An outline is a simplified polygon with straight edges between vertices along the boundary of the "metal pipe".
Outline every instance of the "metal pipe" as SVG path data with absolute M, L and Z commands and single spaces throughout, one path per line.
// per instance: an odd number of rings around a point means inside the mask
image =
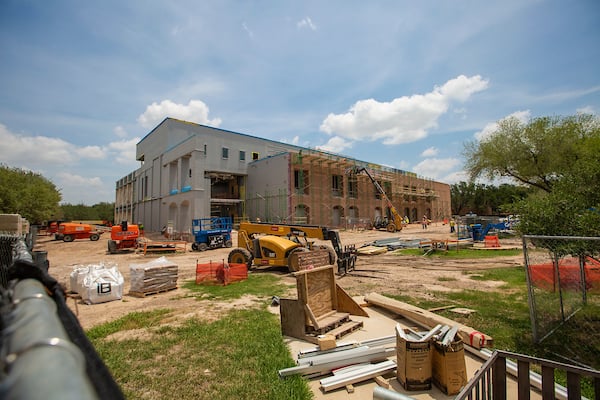
M 0 383 L 0 398 L 21 399 L 94 399 L 98 398 L 87 376 L 85 359 L 80 349 L 71 342 L 57 315 L 57 304 L 47 295 L 45 287 L 36 279 L 23 279 L 14 286 L 12 301 L 13 309 L 4 316 L 4 327 L 2 331 L 2 347 L 0 351 L 0 369 L 2 376 Z
M 364 348 L 360 348 L 359 351 L 351 350 L 342 355 L 339 355 L 335 358 L 323 359 L 289 368 L 283 369 L 278 371 L 280 377 L 283 377 L 296 374 L 306 375 L 311 374 L 322 374 L 327 373 L 337 368 L 354 364 L 384 360 L 389 357 L 395 355 L 397 349 L 393 348 L 378 348 L 374 349 Z
M 332 390 L 351 384 L 364 381 L 389 372 L 396 368 L 396 362 L 392 360 L 388 360 L 374 364 L 370 364 L 357 369 L 344 373 L 321 379 L 320 382 L 322 389 L 326 392 Z
M 376 400 L 415 400 L 415 398 L 405 395 L 401 393 L 397 392 L 379 386 L 375 386 L 373 392 L 373 399 Z

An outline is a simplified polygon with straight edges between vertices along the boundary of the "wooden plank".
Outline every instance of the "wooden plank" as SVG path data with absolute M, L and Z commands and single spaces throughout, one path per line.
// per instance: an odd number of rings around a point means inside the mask
M 518 380 L 517 378 L 518 386 L 517 384 L 518 400 L 530 400 L 530 367 L 529 362 L 522 360 L 517 360 L 517 371 Z
M 314 314 L 317 318 L 331 311 L 336 309 L 334 300 L 335 296 L 335 293 L 332 289 L 332 281 L 334 278 L 333 267 L 329 267 L 325 269 L 316 269 L 311 272 L 304 275 L 306 286 L 305 290 L 306 294 L 306 302 L 311 308 Z
M 171 287 L 157 290 L 141 291 L 130 291 L 128 294 L 133 297 L 139 297 L 141 298 L 153 295 L 170 291 L 178 289 L 176 285 L 175 287 Z
M 280 298 L 280 306 L 281 324 L 282 334 L 293 337 L 303 339 L 305 335 L 305 316 L 304 305 L 299 300 Z
M 337 310 L 342 312 L 346 312 L 352 315 L 362 316 L 365 317 L 369 317 L 368 313 L 357 303 L 354 300 L 346 291 L 337 284 L 336 283 Z
M 339 339 L 343 336 L 355 331 L 356 330 L 362 328 L 364 324 L 362 321 L 347 321 L 342 325 L 327 332 L 327 334 L 333 335 L 336 339 Z
M 459 324 L 455 321 L 435 314 L 409 304 L 402 302 L 374 293 L 371 293 L 365 296 L 365 301 L 389 310 L 394 312 L 408 319 L 425 326 L 431 328 L 439 324 L 451 326 L 458 325 L 459 329 L 458 333 L 464 343 L 478 349 L 484 347 L 493 347 L 493 338 L 468 326 Z
M 321 327 L 319 323 L 319 321 L 316 317 L 308 304 L 303 304 L 304 308 L 305 314 L 310 322 L 311 325 L 316 329 L 320 329 Z
M 391 385 L 390 384 L 387 379 L 383 378 L 383 376 L 379 375 L 374 378 L 375 383 L 379 386 L 384 388 L 389 389 Z
M 290 264 L 293 270 L 297 271 L 309 269 L 314 269 L 315 267 L 319 267 L 326 266 L 330 265 L 329 258 L 329 252 L 325 250 L 314 250 L 316 251 L 298 252 L 293 253 L 290 257 Z

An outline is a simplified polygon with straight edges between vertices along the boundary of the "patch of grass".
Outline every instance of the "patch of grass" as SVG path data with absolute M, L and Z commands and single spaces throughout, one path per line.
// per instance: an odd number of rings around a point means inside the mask
M 456 281 L 457 279 L 453 277 L 447 277 L 441 276 L 436 279 L 441 282 L 445 282 Z
M 247 294 L 262 297 L 281 296 L 288 290 L 289 286 L 282 283 L 278 277 L 268 274 L 249 274 L 248 279 L 226 285 L 212 285 L 196 284 L 194 280 L 190 281 L 186 281 L 183 285 L 184 288 L 189 290 L 195 295 L 199 294 L 204 299 L 215 299 L 222 300 L 237 299 Z
M 149 312 L 133 312 L 128 314 L 127 317 L 116 320 L 94 327 L 87 331 L 86 334 L 91 340 L 104 338 L 119 331 L 131 330 L 140 328 L 158 326 L 165 315 L 171 312 L 171 310 L 165 309 L 160 309 Z
M 278 378 L 277 370 L 295 365 L 288 349 L 283 341 L 277 316 L 265 310 L 234 310 L 221 319 L 211 323 L 193 319 L 187 320 L 182 326 L 161 328 L 160 334 L 152 335 L 149 341 L 137 339 L 114 341 L 97 336 L 92 340 L 97 350 L 106 363 L 128 399 L 160 399 L 167 398 L 192 399 L 312 399 L 312 394 L 306 380 L 298 376 L 293 376 L 283 379 Z M 138 318 L 139 321 L 147 321 L 140 328 L 153 328 L 154 311 L 146 317 Z M 126 327 L 130 315 L 105 325 Z M 114 330 L 99 326 L 99 331 L 107 332 Z M 141 316 L 147 313 L 135 313 Z
M 440 250 L 425 254 L 426 249 L 410 249 L 404 249 L 396 250 L 391 254 L 402 255 L 410 255 L 414 256 L 416 255 L 428 257 L 437 257 L 447 259 L 467 259 L 490 258 L 508 256 L 513 256 L 522 255 L 523 253 L 521 249 L 483 249 L 469 248 L 451 249 L 447 251 Z

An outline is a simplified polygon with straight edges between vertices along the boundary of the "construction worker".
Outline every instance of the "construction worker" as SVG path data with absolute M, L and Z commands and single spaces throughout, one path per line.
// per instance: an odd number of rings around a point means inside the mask
M 451 218 L 449 222 L 450 228 L 450 233 L 454 233 L 455 231 L 455 222 L 453 218 Z
M 422 221 L 422 229 L 427 229 L 428 227 L 428 223 L 429 221 L 426 215 L 424 215 Z

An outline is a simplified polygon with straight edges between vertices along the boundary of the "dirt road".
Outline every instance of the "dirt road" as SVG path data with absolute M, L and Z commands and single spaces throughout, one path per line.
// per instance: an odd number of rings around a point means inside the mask
M 118 318 L 131 312 L 160 308 L 174 309 L 182 319 L 195 316 L 203 318 L 217 318 L 223 311 L 232 307 L 243 307 L 251 304 L 252 300 L 242 300 L 234 304 L 211 301 L 199 301 L 194 298 L 185 296 L 186 290 L 181 288 L 171 291 L 141 298 L 129 296 L 129 265 L 145 263 L 160 256 L 155 254 L 143 255 L 139 253 L 109 254 L 107 250 L 108 234 L 103 234 L 99 241 L 79 240 L 69 243 L 54 240 L 50 237 L 38 237 L 35 250 L 47 251 L 50 264 L 50 274 L 69 289 L 69 275 L 76 266 L 103 263 L 113 263 L 117 265 L 125 280 L 123 300 L 93 305 L 77 304 L 75 299 L 69 299 L 68 304 L 78 315 L 81 325 L 86 329 L 98 324 Z M 396 294 L 409 293 L 414 296 L 428 297 L 434 291 L 447 291 L 474 288 L 493 290 L 498 286 L 498 282 L 474 280 L 464 271 L 474 271 L 487 268 L 510 267 L 524 264 L 522 256 L 481 259 L 471 262 L 463 260 L 457 261 L 442 261 L 431 257 L 413 256 L 398 256 L 389 253 L 373 256 L 360 256 L 355 271 L 338 279 L 338 283 L 353 296 L 363 295 L 372 292 Z M 343 245 L 354 244 L 358 247 L 380 239 L 397 237 L 405 239 L 451 239 L 448 226 L 440 224 L 431 224 L 427 230 L 423 230 L 420 224 L 410 225 L 401 231 L 393 234 L 382 231 L 339 231 Z M 188 244 L 188 250 L 184 253 L 163 255 L 178 265 L 179 286 L 185 281 L 195 279 L 196 262 L 225 261 L 230 249 L 217 249 L 204 252 L 193 252 Z M 281 269 L 262 271 L 255 273 L 274 273 L 293 284 L 296 280 Z M 502 246 L 519 246 L 518 242 L 501 241 Z M 234 233 L 234 247 L 236 242 Z

